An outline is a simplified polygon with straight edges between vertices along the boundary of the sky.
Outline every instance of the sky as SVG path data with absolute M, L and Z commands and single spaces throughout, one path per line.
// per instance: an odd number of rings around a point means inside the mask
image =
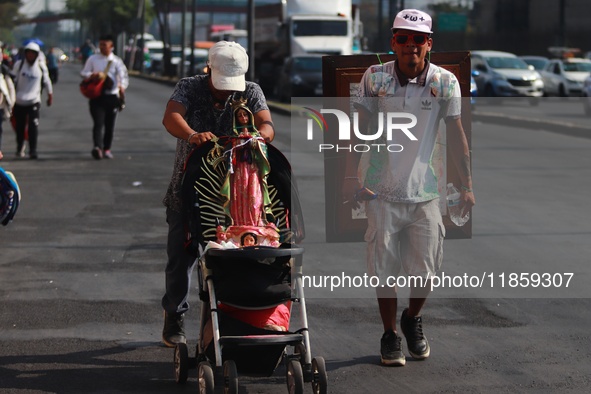
M 20 10 L 21 13 L 29 16 L 33 16 L 45 9 L 46 3 L 48 4 L 50 11 L 60 11 L 64 9 L 66 0 L 21 0 L 23 4 Z M 431 3 L 437 3 L 443 1 L 450 1 L 448 0 L 405 0 L 405 8 L 416 8 L 424 10 L 427 10 L 427 5 Z M 383 0 L 386 5 L 388 0 Z
M 29 16 L 33 16 L 44 10 L 47 2 L 50 11 L 60 11 L 64 9 L 66 0 L 20 0 L 24 4 L 20 9 L 20 13 Z

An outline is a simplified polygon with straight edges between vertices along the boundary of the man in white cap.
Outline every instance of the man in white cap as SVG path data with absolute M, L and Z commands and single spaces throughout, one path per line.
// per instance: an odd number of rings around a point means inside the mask
M 443 117 L 447 131 L 447 142 L 461 181 L 461 205 L 467 211 L 475 202 L 472 186 L 469 146 L 461 123 L 461 94 L 458 81 L 453 74 L 429 62 L 427 56 L 433 45 L 431 16 L 419 10 L 405 8 L 395 16 L 392 29 L 391 46 L 398 60 L 368 67 L 359 85 L 358 102 L 363 120 L 367 127 L 369 115 L 382 111 L 406 112 L 416 115 L 417 125 L 409 129 L 416 141 L 404 133 L 393 133 L 388 143 L 403 146 L 402 150 L 395 153 L 370 151 L 357 168 L 358 157 L 348 163 L 343 189 L 344 197 L 348 198 L 364 187 L 372 191 L 377 198 L 366 202 L 368 228 L 366 232 L 368 273 L 377 276 L 382 283 L 387 283 L 387 278 L 397 277 L 403 268 L 408 276 L 419 277 L 423 280 L 410 288 L 409 306 L 401 314 L 400 327 L 405 337 L 410 355 L 415 359 L 426 359 L 430 354 L 430 346 L 423 332 L 421 310 L 429 293 L 431 279 L 440 268 L 442 260 L 442 245 L 445 231 L 439 206 L 438 174 L 433 168 L 432 157 L 436 143 L 439 122 Z M 396 328 L 397 304 L 397 287 L 376 287 L 379 309 L 384 331 L 381 341 L 381 362 L 385 365 L 403 366 L 406 361 L 402 348 L 402 342 Z
M 25 129 L 28 125 L 29 157 L 32 159 L 37 159 L 37 142 L 38 136 L 39 114 L 41 103 L 41 92 L 44 87 L 47 92 L 47 105 L 51 107 L 53 98 L 52 86 L 47 67 L 44 61 L 40 61 L 40 48 L 37 43 L 31 42 L 24 47 L 24 58 L 17 61 L 12 68 L 15 75 L 15 84 L 16 98 L 13 111 L 16 123 L 17 147 L 17 157 L 25 157 Z
M 179 81 L 167 104 L 163 120 L 163 124 L 168 132 L 177 139 L 176 155 L 172 178 L 164 199 L 169 228 L 167 249 L 168 261 L 165 272 L 166 291 L 162 301 L 165 317 L 162 339 L 165 346 L 174 347 L 177 343 L 186 341 L 183 326 L 183 317 L 189 307 L 188 300 L 191 272 L 197 256 L 185 249 L 186 237 L 182 213 L 181 186 L 184 164 L 191 150 L 216 136 L 231 135 L 233 118 L 231 102 L 238 99 L 246 99 L 248 107 L 254 115 L 254 123 L 261 135 L 268 143 L 274 139 L 274 130 L 270 112 L 261 88 L 255 83 L 244 81 L 248 66 L 248 57 L 244 48 L 235 42 L 219 41 L 209 51 L 208 74 L 184 78 Z

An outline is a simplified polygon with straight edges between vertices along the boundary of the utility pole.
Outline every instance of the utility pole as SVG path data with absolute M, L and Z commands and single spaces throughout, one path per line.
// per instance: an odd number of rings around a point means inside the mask
M 185 57 L 186 37 L 186 31 L 185 27 L 186 23 L 187 5 L 187 0 L 182 0 L 181 26 L 181 50 L 180 63 L 178 71 L 178 76 L 182 79 L 185 75 L 185 64 L 186 55 Z
M 560 7 L 559 12 L 559 34 L 560 46 L 561 46 L 565 47 L 567 43 L 566 40 L 566 17 L 565 6 L 566 0 L 560 0 L 559 7 Z
M 191 27 L 190 31 L 191 41 L 191 54 L 189 74 L 191 76 L 195 74 L 195 59 L 194 55 L 195 45 L 195 33 L 196 15 L 195 17 L 196 9 L 196 5 L 195 7 L 196 0 L 191 0 Z
M 141 41 L 140 50 L 141 61 L 140 64 L 140 73 L 144 73 L 144 62 L 145 40 L 145 0 L 141 0 L 142 2 L 141 20 L 140 24 L 141 26 L 140 31 L 142 39 Z
M 145 39 L 144 34 L 144 19 L 139 19 L 144 17 L 145 0 L 138 0 L 138 10 L 137 15 L 135 21 L 140 23 L 140 30 L 141 50 L 142 48 L 141 55 L 141 62 L 142 66 L 140 66 L 140 72 L 143 71 L 143 51 L 144 45 L 143 43 Z M 135 61 L 137 54 L 136 55 L 137 47 L 137 33 L 133 39 L 130 53 L 130 57 L 128 66 L 130 69 L 134 69 Z
M 377 53 L 382 51 L 383 35 L 383 0 L 378 0 L 378 22 L 376 40 L 376 49 Z
M 255 56 L 254 41 L 254 0 L 248 0 L 247 25 L 248 42 L 248 46 L 247 50 L 249 59 L 249 65 L 248 69 L 247 78 L 250 81 L 254 81 L 255 75 L 255 65 L 254 60 Z

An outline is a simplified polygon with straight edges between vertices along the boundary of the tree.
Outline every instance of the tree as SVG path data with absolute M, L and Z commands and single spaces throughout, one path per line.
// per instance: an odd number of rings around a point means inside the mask
M 171 61 L 172 56 L 171 49 L 170 27 L 168 22 L 170 13 L 172 7 L 182 4 L 182 0 L 153 0 L 154 8 L 157 18 L 162 40 L 164 45 L 163 52 L 163 75 L 171 76 L 175 74 Z
M 0 40 L 4 42 L 8 42 L 13 41 L 12 31 L 14 27 L 22 17 L 18 12 L 19 8 L 23 5 L 20 0 L 0 0 Z
M 72 12 L 75 18 L 86 24 L 89 32 L 91 36 L 96 37 L 105 34 L 111 34 L 116 36 L 123 32 L 130 33 L 135 33 L 137 29 L 137 24 L 138 0 L 66 0 L 66 8 Z M 147 12 L 146 16 L 147 20 L 152 14 L 149 5 L 150 1 L 146 1 Z

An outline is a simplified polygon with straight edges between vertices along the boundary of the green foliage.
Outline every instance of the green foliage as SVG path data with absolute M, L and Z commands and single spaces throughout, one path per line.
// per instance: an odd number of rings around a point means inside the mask
M 74 14 L 74 18 L 85 23 L 92 35 L 97 36 L 104 34 L 110 34 L 117 35 L 123 32 L 132 33 L 137 32 L 138 6 L 138 0 L 66 0 L 66 8 Z M 149 24 L 153 14 L 151 10 L 151 4 L 149 0 L 146 0 L 146 24 Z
M 16 23 L 20 16 L 18 12 L 19 9 L 22 4 L 19 0 L 0 0 L 0 40 L 6 42 L 13 41 L 12 30 L 16 24 Z

